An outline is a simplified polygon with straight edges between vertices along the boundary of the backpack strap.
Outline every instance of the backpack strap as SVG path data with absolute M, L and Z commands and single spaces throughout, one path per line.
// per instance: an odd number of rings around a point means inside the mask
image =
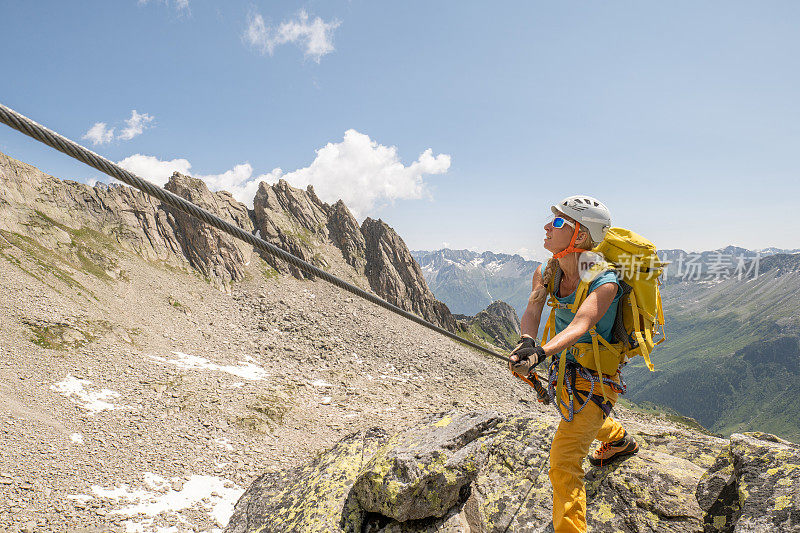
M 598 337 L 600 337 L 597 333 L 594 325 L 589 331 L 591 336 L 592 346 L 593 350 L 598 374 L 601 376 L 600 383 L 600 387 L 603 398 L 603 400 L 607 402 L 608 400 L 602 378 L 602 369 L 600 361 Z
M 565 375 L 567 350 L 565 349 L 560 353 L 558 366 L 558 370 L 556 392 L 556 401 L 559 402 L 561 401 L 561 392 L 563 387 Z
M 629 297 L 630 304 L 633 314 L 634 329 L 633 333 L 638 344 L 639 351 L 644 358 L 649 370 L 654 371 L 654 367 L 650 359 L 650 351 L 641 330 L 641 325 L 639 308 L 636 302 L 635 292 L 632 292 Z M 651 331 L 647 330 L 644 332 L 649 336 Z M 650 337 L 651 345 L 653 340 Z

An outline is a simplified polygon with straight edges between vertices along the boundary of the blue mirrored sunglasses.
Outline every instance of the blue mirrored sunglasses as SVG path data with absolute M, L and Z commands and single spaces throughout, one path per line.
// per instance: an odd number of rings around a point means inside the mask
M 571 222 L 561 217 L 554 217 L 551 222 L 553 227 L 556 228 L 560 228 L 564 226 L 565 224 L 572 228 L 575 228 L 574 223 Z

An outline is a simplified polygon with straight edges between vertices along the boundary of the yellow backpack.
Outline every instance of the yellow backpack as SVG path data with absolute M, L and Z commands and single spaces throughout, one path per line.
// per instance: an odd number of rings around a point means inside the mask
M 576 290 L 574 304 L 560 304 L 554 297 L 554 279 L 548 283 L 549 304 L 552 308 L 543 333 L 542 345 L 555 335 L 555 308 L 569 308 L 574 314 L 587 296 L 589 286 L 594 277 L 607 270 L 614 269 L 623 288 L 623 295 L 620 299 L 613 344 L 597 334 L 595 327 L 590 328 L 591 343 L 577 343 L 560 354 L 556 398 L 556 402 L 560 401 L 564 377 L 567 352 L 571 353 L 580 365 L 601 374 L 615 375 L 621 365 L 631 357 L 639 355 L 643 356 L 649 369 L 655 370 L 649 356 L 655 347 L 666 339 L 664 328 L 664 318 L 659 288 L 659 277 L 667 263 L 659 261 L 654 243 L 631 231 L 621 228 L 609 228 L 603 241 L 591 251 L 602 255 L 602 260 L 589 267 L 589 275 L 584 275 Z M 604 401 L 607 401 L 603 379 L 599 380 Z

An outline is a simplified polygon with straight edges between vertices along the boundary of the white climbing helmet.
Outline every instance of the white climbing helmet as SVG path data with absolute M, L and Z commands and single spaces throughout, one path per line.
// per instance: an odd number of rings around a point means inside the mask
M 594 242 L 598 243 L 602 241 L 606 232 L 611 226 L 611 217 L 610 212 L 606 206 L 601 202 L 593 197 L 582 195 L 576 195 L 565 198 L 557 205 L 551 206 L 551 211 L 557 216 L 564 214 L 576 220 L 581 224 L 588 228 L 591 237 Z

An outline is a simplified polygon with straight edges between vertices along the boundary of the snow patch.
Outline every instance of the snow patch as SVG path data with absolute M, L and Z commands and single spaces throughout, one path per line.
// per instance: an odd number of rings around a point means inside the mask
M 314 387 L 325 388 L 329 388 L 335 386 L 323 380 L 316 380 L 314 381 L 309 383 Z
M 126 521 L 126 531 L 169 531 L 165 528 L 155 528 L 151 519 L 163 513 L 167 515 L 176 515 L 181 522 L 188 522 L 180 514 L 183 510 L 202 508 L 206 515 L 222 527 L 226 526 L 233 512 L 234 504 L 245 491 L 228 480 L 214 476 L 194 475 L 178 491 L 170 488 L 179 478 L 166 479 L 150 472 L 143 475 L 145 484 L 152 490 L 140 489 L 130 489 L 127 483 L 115 488 L 106 488 L 96 485 L 91 486 L 93 493 L 98 497 L 117 501 L 122 507 L 113 510 L 108 514 L 133 517 L 139 515 L 148 517 L 137 521 L 131 520 Z
M 72 442 L 76 444 L 84 444 L 84 440 L 82 434 L 78 433 L 72 433 L 70 436 L 71 443 Z
M 62 394 L 76 403 L 82 408 L 88 411 L 93 415 L 103 411 L 118 409 L 122 408 L 107 401 L 121 396 L 120 394 L 110 389 L 103 389 L 97 390 L 97 387 L 92 387 L 92 382 L 88 380 L 80 379 L 68 374 L 65 379 L 51 386 L 50 389 Z M 96 390 L 88 390 L 90 388 Z
M 234 449 L 230 442 L 227 438 L 221 437 L 222 438 L 218 438 L 214 439 L 214 442 L 229 451 L 231 451 Z
M 198 370 L 209 370 L 225 372 L 249 380 L 262 380 L 269 375 L 263 368 L 252 363 L 252 357 L 247 356 L 245 361 L 239 361 L 239 366 L 231 365 L 219 365 L 203 357 L 187 354 L 180 352 L 171 352 L 178 358 L 174 359 L 168 359 L 163 357 L 150 355 L 148 357 L 159 362 L 171 364 L 180 368 Z
M 493 274 L 495 274 L 503 268 L 504 264 L 501 263 L 497 261 L 493 261 L 485 265 L 486 270 Z

